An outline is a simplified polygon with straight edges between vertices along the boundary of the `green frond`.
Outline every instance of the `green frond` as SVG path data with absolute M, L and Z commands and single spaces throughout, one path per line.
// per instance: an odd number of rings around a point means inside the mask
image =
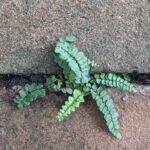
M 74 36 L 67 36 L 62 38 L 65 38 L 63 39 L 69 42 L 74 42 L 78 39 Z
M 46 86 L 50 91 L 54 91 L 59 92 L 60 91 L 64 93 L 65 94 L 72 94 L 73 92 L 74 91 L 70 88 L 68 87 L 63 87 L 63 80 L 62 76 L 59 75 L 58 77 L 54 75 L 53 75 L 49 77 L 48 77 L 46 81 Z
M 104 73 L 100 74 L 95 74 L 94 77 L 97 84 L 100 85 L 100 84 L 105 85 L 111 87 L 116 87 L 121 89 L 126 90 L 130 92 L 137 92 L 137 90 L 135 86 L 130 83 L 126 80 L 120 77 L 115 74 L 109 73 Z
M 98 64 L 93 60 L 88 59 L 88 62 L 91 67 L 94 67 L 97 68 L 101 66 Z
M 31 102 L 36 100 L 45 96 L 46 92 L 44 88 L 43 89 L 43 85 L 38 85 L 34 83 L 30 85 L 28 84 L 26 84 L 19 92 L 19 96 L 18 94 L 14 100 L 15 103 L 17 104 L 18 108 L 22 109 L 23 108 L 29 105 L 30 105 Z
M 88 83 L 84 85 L 83 90 L 85 93 L 90 93 L 92 85 L 89 83 Z
M 53 75 L 49 77 L 48 77 L 46 81 L 46 86 L 49 90 L 60 91 L 60 90 L 62 86 L 63 82 L 62 83 L 63 80 L 61 76 L 55 77 L 57 76 Z
M 116 137 L 120 139 L 121 139 L 120 126 L 118 119 L 118 114 L 115 108 L 112 100 L 108 95 L 106 91 L 106 88 L 104 86 L 97 88 L 96 84 L 95 86 L 94 84 L 91 91 L 92 98 L 96 100 L 97 106 L 98 106 L 100 111 L 104 114 L 104 118 L 106 121 L 106 123 L 108 127 L 110 132 Z
M 65 106 L 64 104 L 61 109 L 59 111 L 56 118 L 59 120 L 57 121 L 61 121 L 63 120 L 71 114 L 71 112 L 74 112 L 76 108 L 78 108 L 81 102 L 82 104 L 84 101 L 84 96 L 82 92 L 76 89 L 73 91 L 73 96 L 69 96 L 68 99 L 69 100 L 65 102 Z
M 70 72 L 72 77 L 70 78 L 74 80 L 70 82 L 74 82 L 78 84 L 83 83 L 87 83 L 89 80 L 89 72 L 90 68 L 87 57 L 85 56 L 83 52 L 79 52 L 75 44 L 74 43 L 76 39 L 76 37 L 72 36 L 68 36 L 70 37 L 64 37 L 60 38 L 56 45 L 55 52 L 55 61 L 63 68 L 66 79 L 70 76 Z
M 70 88 L 61 88 L 61 92 L 63 92 L 65 94 L 71 94 L 69 95 L 73 94 L 73 90 Z

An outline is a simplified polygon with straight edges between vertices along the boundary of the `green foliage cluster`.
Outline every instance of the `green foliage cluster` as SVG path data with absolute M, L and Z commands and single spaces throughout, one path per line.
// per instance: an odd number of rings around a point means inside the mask
M 74 42 L 76 39 L 76 38 L 71 36 L 69 37 L 61 37 L 59 40 L 59 42 L 57 42 L 54 55 L 55 57 L 55 61 L 63 68 L 63 72 L 65 76 L 65 78 L 70 80 L 73 83 L 81 84 L 82 83 L 86 83 L 90 80 L 89 75 L 90 66 L 91 62 L 89 62 L 87 58 L 84 54 L 83 52 L 79 52 Z
M 84 92 L 83 94 L 80 90 L 76 89 L 73 91 L 73 95 L 68 97 L 68 101 L 65 102 L 65 103 L 60 110 L 57 115 L 57 119 L 60 121 L 64 120 L 64 118 L 68 117 L 69 114 L 70 116 L 71 112 L 74 112 L 76 108 L 77 108 L 81 105 L 79 104 L 84 102 Z
M 89 75 L 91 67 L 99 67 L 99 65 L 85 56 L 83 52 L 79 52 L 77 47 L 75 43 L 77 37 L 71 36 L 61 37 L 56 44 L 54 52 L 54 56 L 55 60 L 63 70 L 63 76 L 59 75 L 57 76 L 53 75 L 48 78 L 46 82 L 45 86 L 48 90 L 58 92 L 58 91 L 69 95 L 68 99 L 59 111 L 56 117 L 58 121 L 62 121 L 78 108 L 80 104 L 84 102 L 86 96 L 91 96 L 95 100 L 97 105 L 99 109 L 103 114 L 107 125 L 109 130 L 113 135 L 119 139 L 121 139 L 120 127 L 119 120 L 118 121 L 119 116 L 117 111 L 112 100 L 107 93 L 107 87 L 114 87 L 129 91 L 130 92 L 137 92 L 136 87 L 129 82 L 129 78 L 125 75 L 121 75 L 124 77 L 121 77 L 115 74 L 109 73 L 104 73 Z M 33 85 L 27 85 L 21 89 L 18 96 L 16 96 L 15 101 L 19 108 L 23 108 L 28 105 L 33 101 L 41 97 L 45 96 L 45 91 L 42 85 L 31 84 Z
M 34 83 L 30 85 L 28 84 L 26 84 L 19 92 L 19 96 L 18 94 L 14 100 L 18 107 L 18 108 L 22 109 L 27 106 L 31 104 L 30 103 L 40 98 L 45 96 L 46 95 L 46 91 L 43 87 L 43 85 L 38 84 L 40 85 L 38 85 Z

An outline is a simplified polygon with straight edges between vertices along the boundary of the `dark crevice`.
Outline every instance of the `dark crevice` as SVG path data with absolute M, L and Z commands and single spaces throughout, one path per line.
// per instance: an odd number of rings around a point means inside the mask
M 15 85 L 23 85 L 27 83 L 45 83 L 47 78 L 51 75 L 44 74 L 40 74 L 24 75 L 14 75 L 8 74 L 6 75 L 0 75 L 0 85 L 3 85 L 7 88 L 9 88 Z
M 130 77 L 132 82 L 133 82 L 144 85 L 150 85 L 150 73 L 145 74 L 147 73 L 143 74 L 141 74 L 135 71 L 135 72 L 129 74 Z
M 1 87 L 3 85 L 7 88 L 9 88 L 15 85 L 23 85 L 27 83 L 45 83 L 47 78 L 51 75 L 49 74 L 40 74 L 24 75 L 17 75 L 7 74 L 5 75 L 0 75 L 0 83 Z M 130 73 L 129 75 L 131 79 L 131 82 L 144 85 L 150 85 L 150 73 L 145 74 L 141 74 L 137 72 L 132 72 L 134 73 Z

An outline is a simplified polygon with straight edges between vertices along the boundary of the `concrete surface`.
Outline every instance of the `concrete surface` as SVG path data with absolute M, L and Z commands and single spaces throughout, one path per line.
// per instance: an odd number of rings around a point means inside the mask
M 13 98 L 19 88 L 16 84 L 12 87 L 6 88 L 3 84 L 0 87 L 0 150 L 149 150 L 150 148 L 150 87 L 141 87 L 140 93 L 134 94 L 130 94 L 115 89 L 111 89 L 109 93 L 113 99 L 119 113 L 119 118 L 121 125 L 121 131 L 123 136 L 123 140 L 118 140 L 111 135 L 108 131 L 106 126 L 102 115 L 99 111 L 95 103 L 92 99 L 88 99 L 80 108 L 63 122 L 58 122 L 55 117 L 60 107 L 66 98 L 67 97 L 55 95 L 54 93 L 50 93 L 44 98 L 37 101 L 33 103 L 28 107 L 22 111 L 17 109 L 13 102 Z M 128 94 L 128 98 L 124 101 L 121 100 L 124 94 Z
M 78 45 L 80 50 L 86 53 L 85 54 L 102 66 L 96 71 L 119 72 L 131 72 L 136 70 L 142 73 L 150 72 L 150 2 L 147 0 L 73 0 L 1 0 L 0 3 L 0 74 L 5 73 L 19 74 L 36 73 L 49 73 L 58 72 L 59 68 L 54 65 L 52 54 L 53 50 L 53 46 L 58 38 L 65 35 L 74 35 L 79 38 Z

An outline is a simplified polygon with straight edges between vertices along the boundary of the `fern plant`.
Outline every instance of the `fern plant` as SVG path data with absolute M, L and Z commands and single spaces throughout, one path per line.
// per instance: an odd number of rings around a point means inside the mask
M 122 75 L 123 77 L 110 73 L 102 73 L 90 75 L 90 71 L 91 67 L 99 67 L 99 65 L 85 56 L 83 52 L 79 52 L 75 42 L 77 38 L 73 36 L 68 36 L 66 37 L 61 37 L 56 44 L 54 51 L 54 58 L 55 60 L 63 70 L 63 75 L 59 75 L 57 76 L 53 75 L 48 78 L 45 84 L 48 90 L 57 92 L 59 91 L 65 94 L 69 95 L 68 99 L 59 111 L 56 117 L 58 121 L 62 121 L 78 108 L 80 104 L 84 102 L 86 96 L 91 96 L 95 100 L 97 105 L 99 109 L 103 114 L 107 124 L 109 131 L 120 140 L 122 136 L 120 131 L 119 116 L 117 111 L 112 100 L 107 93 L 107 88 L 112 87 L 118 88 L 132 92 L 137 92 L 136 87 L 130 83 L 126 75 Z M 23 108 L 38 98 L 45 96 L 45 91 L 42 85 L 31 84 L 33 85 L 27 85 L 21 89 L 18 96 L 16 96 L 15 101 L 19 108 Z

